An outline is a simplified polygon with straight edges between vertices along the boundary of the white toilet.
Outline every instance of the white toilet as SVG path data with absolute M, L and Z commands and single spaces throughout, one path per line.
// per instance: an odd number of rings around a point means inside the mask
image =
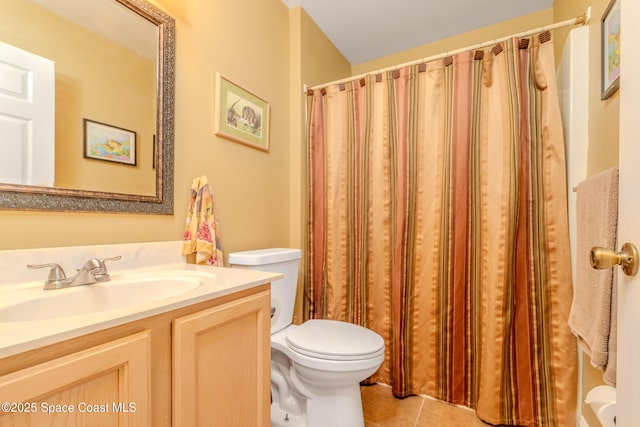
M 271 427 L 363 427 L 364 423 L 359 383 L 377 371 L 384 359 L 384 342 L 381 336 L 370 330 L 351 323 L 329 320 L 310 320 L 300 325 L 291 325 L 296 294 L 299 262 L 302 252 L 298 249 L 287 249 L 275 248 L 229 254 L 228 260 L 231 267 L 283 273 L 284 278 L 273 282 L 271 286 L 272 317 L 271 324 L 271 390 L 272 394 L 271 417 Z

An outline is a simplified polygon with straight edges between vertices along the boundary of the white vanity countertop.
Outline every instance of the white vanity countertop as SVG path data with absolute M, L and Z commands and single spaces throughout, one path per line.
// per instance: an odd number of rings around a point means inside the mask
M 111 272 L 112 281 L 99 284 L 105 286 L 130 277 L 154 277 L 154 272 L 158 275 L 168 274 L 178 277 L 182 276 L 198 280 L 200 284 L 195 288 L 174 296 L 110 310 L 37 320 L 15 321 L 10 322 L 0 321 L 0 358 L 9 356 L 65 340 L 180 308 L 258 286 L 282 278 L 281 274 L 244 269 L 201 266 L 179 263 L 142 268 Z M 50 295 L 62 299 L 64 291 L 81 292 L 80 288 L 86 288 L 94 285 L 81 286 L 57 290 L 42 290 L 43 281 L 0 286 L 0 310 L 17 302 L 24 301 L 26 293 L 42 292 L 46 293 L 45 299 Z

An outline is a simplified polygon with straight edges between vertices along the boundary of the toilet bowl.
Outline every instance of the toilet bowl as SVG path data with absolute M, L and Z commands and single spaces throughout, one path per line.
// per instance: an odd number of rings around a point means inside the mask
M 378 334 L 364 327 L 341 321 L 311 319 L 301 325 L 291 325 L 297 285 L 298 266 L 301 253 L 300 249 L 287 249 L 275 248 L 229 254 L 228 263 L 233 267 L 283 273 L 284 278 L 273 282 L 271 290 L 272 310 L 271 333 L 271 426 L 276 427 L 363 427 L 364 423 L 359 383 L 378 370 L 384 359 L 384 341 Z

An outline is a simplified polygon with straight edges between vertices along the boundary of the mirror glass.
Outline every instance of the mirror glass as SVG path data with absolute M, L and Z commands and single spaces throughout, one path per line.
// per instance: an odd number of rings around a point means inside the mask
M 3 0 L 3 12 L 0 16 L 0 208 L 136 212 L 173 214 L 173 105 L 175 30 L 174 19 L 144 0 Z

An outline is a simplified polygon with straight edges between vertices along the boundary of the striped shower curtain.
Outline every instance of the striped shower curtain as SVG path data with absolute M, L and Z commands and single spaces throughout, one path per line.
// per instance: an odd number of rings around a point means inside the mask
M 576 382 L 576 344 L 566 325 L 572 290 L 567 217 L 564 143 L 557 94 L 551 37 L 548 31 L 530 38 L 509 40 L 485 51 L 472 51 L 428 63 L 419 64 L 308 92 L 308 234 L 305 282 L 305 316 L 344 320 L 368 327 L 385 338 L 386 360 L 370 381 L 390 384 L 395 397 L 424 393 L 441 400 L 474 408 L 481 419 L 492 424 L 532 426 L 575 426 Z

